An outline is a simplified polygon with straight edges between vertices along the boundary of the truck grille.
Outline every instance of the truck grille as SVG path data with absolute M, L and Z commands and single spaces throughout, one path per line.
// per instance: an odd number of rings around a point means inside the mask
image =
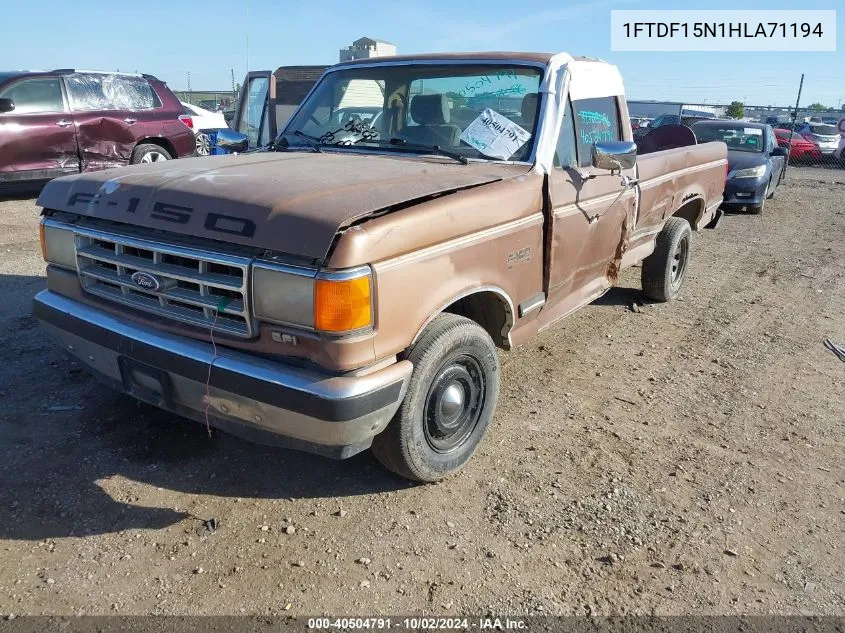
M 77 268 L 82 287 L 88 293 L 146 312 L 189 324 L 222 332 L 245 338 L 253 336 L 254 326 L 249 312 L 248 279 L 250 259 L 214 253 L 88 229 L 75 228 Z M 152 276 L 159 288 L 143 287 L 132 278 L 137 272 L 136 278 L 149 281 Z

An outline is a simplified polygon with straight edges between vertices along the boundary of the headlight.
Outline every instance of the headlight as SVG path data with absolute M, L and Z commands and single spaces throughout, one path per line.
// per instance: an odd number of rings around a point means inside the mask
M 39 236 L 41 245 L 42 255 L 45 261 L 54 264 L 73 269 L 77 268 L 75 248 L 75 237 L 72 227 L 44 218 L 39 225 Z
M 258 262 L 253 265 L 252 295 L 253 313 L 259 320 L 310 328 L 314 328 L 314 282 L 316 270 L 289 266 L 277 265 L 267 262 Z
M 732 173 L 731 178 L 753 178 L 760 177 L 764 175 L 766 170 L 766 165 L 761 165 L 756 167 L 737 170 Z
M 275 264 L 268 262 L 256 262 L 253 267 L 252 295 L 253 313 L 259 320 L 308 328 L 327 333 L 337 334 L 360 330 L 372 326 L 371 269 L 365 266 L 345 271 L 320 272 L 310 269 Z

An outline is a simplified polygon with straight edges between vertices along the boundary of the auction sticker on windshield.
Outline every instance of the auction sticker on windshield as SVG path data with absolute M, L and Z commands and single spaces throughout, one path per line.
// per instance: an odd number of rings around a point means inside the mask
M 459 138 L 485 155 L 502 160 L 510 159 L 531 137 L 530 133 L 519 125 L 490 108 L 486 108 L 461 134 Z

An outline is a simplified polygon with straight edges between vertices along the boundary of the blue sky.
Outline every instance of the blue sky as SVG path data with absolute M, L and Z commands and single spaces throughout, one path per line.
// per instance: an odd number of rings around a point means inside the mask
M 65 0 L 44 0 L 21 3 L 6 0 L 1 69 L 68 67 L 147 72 L 166 80 L 173 89 L 186 89 L 189 71 L 193 89 L 216 90 L 231 88 L 230 68 L 239 83 L 247 69 L 269 69 L 292 64 L 329 64 L 337 61 L 338 50 L 363 35 L 394 42 L 402 53 L 483 50 L 561 51 L 600 57 L 621 66 L 629 98 L 707 102 L 739 100 L 761 105 L 794 103 L 801 72 L 806 73 L 802 106 L 817 101 L 835 107 L 845 100 L 845 55 L 841 37 L 837 52 L 799 53 L 639 53 L 610 51 L 610 9 L 796 9 L 800 3 L 779 0 L 735 2 L 712 0 L 691 7 L 678 2 L 623 0 L 532 2 L 508 0 L 463 1 L 455 0 L 373 0 L 300 2 L 263 0 L 147 0 L 143 3 L 96 0 L 83 0 L 74 7 Z M 840 0 L 804 0 L 801 9 L 839 9 L 837 31 L 844 34 L 845 7 Z

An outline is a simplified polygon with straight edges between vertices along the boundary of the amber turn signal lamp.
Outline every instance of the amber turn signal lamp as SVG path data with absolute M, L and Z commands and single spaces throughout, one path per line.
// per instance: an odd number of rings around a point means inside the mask
M 326 278 L 316 280 L 314 300 L 314 321 L 315 329 L 327 332 L 343 332 L 356 330 L 372 325 L 372 316 L 370 286 L 370 276 L 364 276 L 351 279 L 337 280 Z

